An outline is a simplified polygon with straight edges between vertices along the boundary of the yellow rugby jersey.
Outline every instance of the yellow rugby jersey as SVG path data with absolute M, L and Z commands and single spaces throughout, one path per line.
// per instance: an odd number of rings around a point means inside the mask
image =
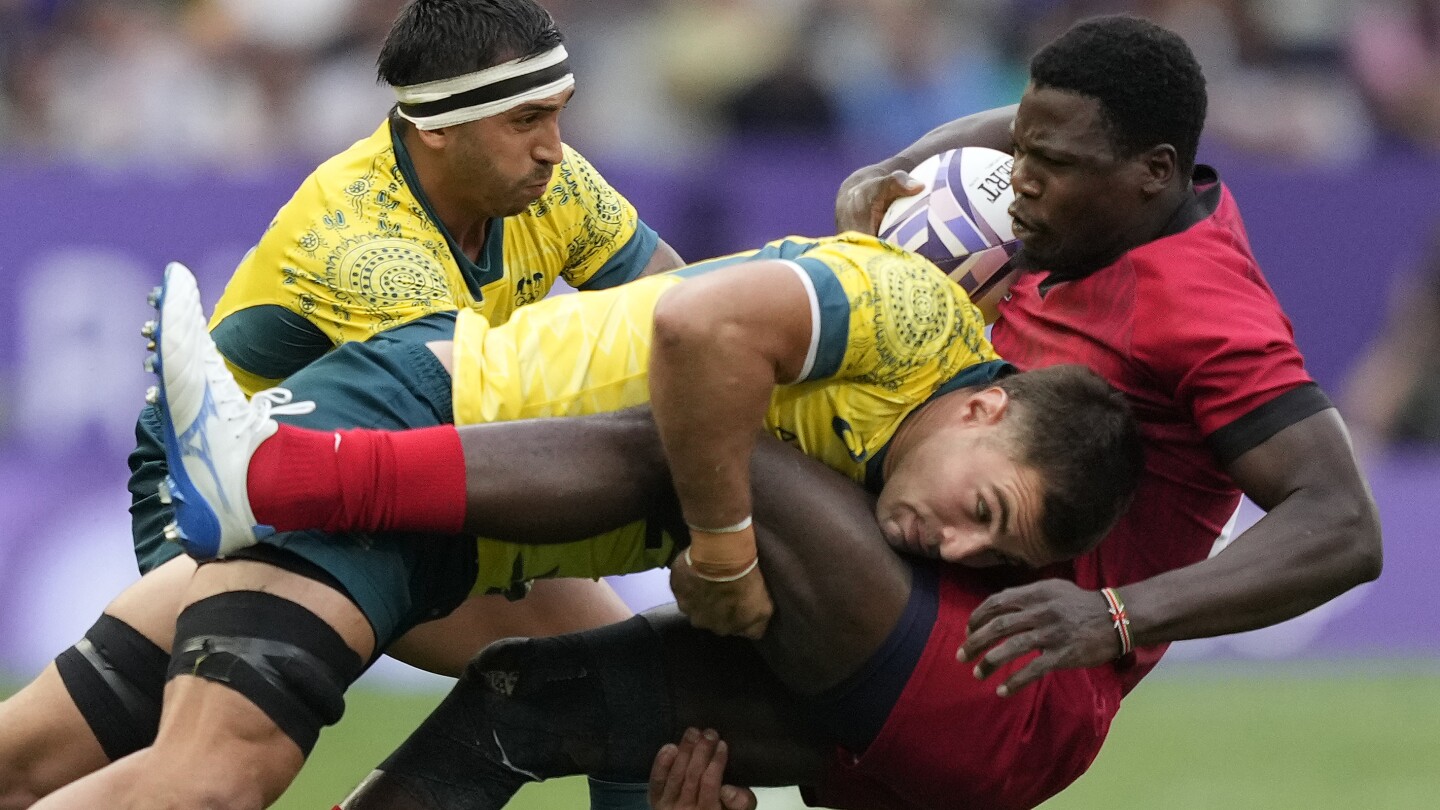
M 475 262 L 464 254 L 434 214 L 418 182 L 404 145 L 387 120 L 371 135 L 318 167 L 279 211 L 256 247 L 242 260 L 218 304 L 210 325 L 217 343 L 248 394 L 274 384 L 340 343 L 355 341 L 432 312 L 470 310 L 492 323 L 503 323 L 519 307 L 544 298 L 559 278 L 580 289 L 604 289 L 636 278 L 654 252 L 659 237 L 640 220 L 634 208 L 581 155 L 567 146 L 546 193 L 519 215 L 491 221 L 482 252 Z
M 883 452 L 905 417 L 933 397 L 962 386 L 988 382 L 1008 369 L 985 338 L 983 317 L 958 286 L 927 260 L 865 235 L 854 233 L 820 239 L 788 238 L 754 251 L 701 263 L 612 290 L 552 299 L 516 313 L 507 324 L 493 327 L 475 313 L 461 312 L 455 331 L 454 403 L 456 424 L 611 412 L 647 402 L 652 321 L 655 304 L 667 290 L 693 276 L 742 262 L 769 259 L 789 260 L 812 290 L 818 318 L 813 331 L 813 361 L 800 381 L 776 387 L 764 425 L 770 432 L 859 483 L 877 485 Z M 546 576 L 601 576 L 666 565 L 674 552 L 674 539 L 639 522 L 601 537 L 569 544 L 530 545 L 480 540 L 481 589 L 503 588 L 511 582 Z

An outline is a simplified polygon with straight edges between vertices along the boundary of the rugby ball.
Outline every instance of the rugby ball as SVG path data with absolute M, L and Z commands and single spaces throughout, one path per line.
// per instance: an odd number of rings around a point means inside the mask
M 987 321 L 994 318 L 994 308 L 1013 280 L 1012 258 L 1021 245 L 1012 232 L 1011 219 L 1007 211 L 1013 199 L 1010 177 L 1014 158 L 1006 153 L 982 147 L 966 147 L 936 154 L 922 162 L 909 174 L 924 185 L 923 192 L 894 200 L 881 221 L 878 237 L 929 259 L 954 279 L 985 312 Z

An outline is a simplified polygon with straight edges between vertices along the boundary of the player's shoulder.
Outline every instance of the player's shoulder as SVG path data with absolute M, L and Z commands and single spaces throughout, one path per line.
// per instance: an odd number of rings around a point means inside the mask
M 1268 290 L 1232 201 L 1217 182 L 1199 204 L 1204 206 L 1188 225 L 1131 251 L 1124 257 L 1142 299 L 1205 306 L 1212 304 L 1212 298 L 1251 295 L 1268 295 Z
M 562 142 L 562 156 L 561 165 L 567 165 L 586 168 L 592 171 L 595 171 L 593 164 L 578 150 L 570 144 Z
M 851 302 L 852 312 L 868 311 L 869 306 L 876 306 L 889 317 L 909 319 L 916 317 L 946 319 L 952 313 L 978 317 L 964 291 L 934 264 L 922 256 L 866 234 L 846 233 L 837 236 L 816 238 L 790 237 L 778 244 L 789 251 L 802 266 L 807 262 L 822 264 L 835 280 L 835 292 Z M 786 258 L 783 253 L 776 258 Z
M 880 272 L 896 269 L 902 269 L 912 272 L 931 273 L 943 278 L 944 274 L 933 262 L 918 254 L 872 235 L 854 231 L 849 231 L 837 235 L 818 237 L 789 236 L 770 245 L 785 244 L 795 251 L 809 255 L 834 255 L 849 263 L 871 271 Z
M 1133 257 L 1133 344 L 1136 351 L 1169 363 L 1199 362 L 1221 346 L 1236 348 L 1291 340 L 1288 320 L 1247 246 L 1236 242 L 1225 228 L 1206 222 L 1179 238 L 1169 238 L 1152 250 Z
M 403 205 L 407 208 L 418 207 L 407 190 L 408 186 L 398 163 L 387 123 L 383 123 L 375 132 L 317 166 L 300 185 L 292 197 L 277 213 L 276 223 L 294 226 L 304 225 L 336 230 L 361 219 L 372 209 L 391 211 Z
M 363 235 L 372 233 L 378 237 L 398 237 L 403 227 L 415 228 L 437 238 L 429 215 L 411 189 L 396 154 L 387 121 L 369 136 L 321 164 L 303 181 L 289 201 L 281 207 L 262 240 L 261 247 L 295 244 L 295 249 L 309 256 L 328 252 L 344 242 L 352 242 Z
M 757 258 L 797 261 L 804 260 L 825 266 L 836 275 L 851 275 L 858 279 L 866 279 L 908 266 L 916 266 L 914 261 L 921 258 L 886 243 L 873 236 L 856 232 L 847 232 L 838 235 L 815 237 L 793 235 L 769 242 L 756 254 Z
M 398 163 L 388 121 L 382 123 L 370 135 L 357 141 L 347 148 L 322 162 L 310 175 L 309 180 L 318 182 L 327 189 L 337 185 L 333 181 L 339 180 L 338 188 L 344 189 L 350 180 L 361 178 L 380 169 L 399 174 Z

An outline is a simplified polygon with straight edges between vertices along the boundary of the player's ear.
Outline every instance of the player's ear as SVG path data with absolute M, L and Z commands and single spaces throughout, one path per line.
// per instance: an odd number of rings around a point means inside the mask
M 992 425 L 998 423 L 1004 416 L 1008 408 L 1008 392 L 997 386 L 991 386 L 970 393 L 963 407 L 962 418 L 967 424 L 980 425 Z
M 1137 162 L 1143 171 L 1142 189 L 1147 196 L 1154 196 L 1165 190 L 1174 181 L 1179 170 L 1177 152 L 1171 144 L 1160 144 L 1149 149 L 1140 155 Z
M 438 151 L 444 148 L 452 140 L 454 133 L 454 127 L 443 127 L 431 130 L 427 130 L 415 127 L 416 135 L 421 144 L 428 149 Z

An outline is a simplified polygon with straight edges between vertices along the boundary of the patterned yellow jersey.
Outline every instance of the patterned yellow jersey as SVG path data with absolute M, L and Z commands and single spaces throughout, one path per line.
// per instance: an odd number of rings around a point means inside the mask
M 852 233 L 823 239 L 788 238 L 755 251 L 708 261 L 612 290 L 552 299 L 516 313 L 506 325 L 493 327 L 476 314 L 462 311 L 456 323 L 454 397 L 456 424 L 610 412 L 648 402 L 648 368 L 654 307 L 664 292 L 694 276 L 739 263 L 769 259 L 787 261 L 809 290 L 814 318 L 810 356 L 800 380 L 776 387 L 764 425 L 770 432 L 859 483 L 878 487 L 883 452 L 906 416 L 932 398 L 959 387 L 988 382 L 1008 369 L 985 339 L 983 317 L 958 286 L 926 260 L 868 236 Z M 574 543 L 539 546 L 480 540 L 481 589 L 501 588 L 511 582 L 545 576 L 600 576 L 666 565 L 676 549 L 672 538 L 639 522 L 604 536 Z
M 474 260 L 463 253 L 434 213 L 417 180 L 403 142 L 387 120 L 372 135 L 316 168 L 278 213 L 256 247 L 242 260 L 217 306 L 210 326 L 217 343 L 248 394 L 274 384 L 343 342 L 363 340 L 380 331 L 437 311 L 470 310 L 492 324 L 504 323 L 517 308 L 544 298 L 559 277 L 578 289 L 604 289 L 638 277 L 655 250 L 659 237 L 639 219 L 634 208 L 578 153 L 566 146 L 546 193 L 519 215 L 490 221 L 482 253 Z

